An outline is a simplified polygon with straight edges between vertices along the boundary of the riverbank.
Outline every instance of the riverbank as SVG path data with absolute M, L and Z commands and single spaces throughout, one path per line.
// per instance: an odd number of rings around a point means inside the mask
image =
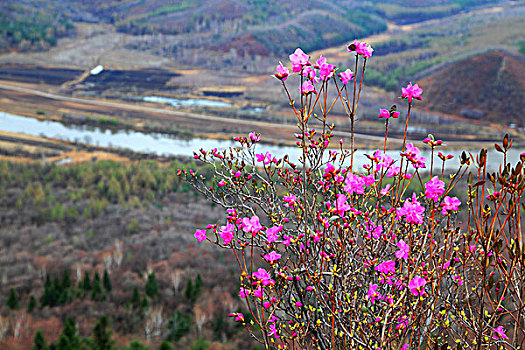
M 61 161 L 65 159 L 75 159 L 66 153 L 77 150 L 91 152 L 98 151 L 116 154 L 129 160 L 134 160 L 151 158 L 163 161 L 168 161 L 178 157 L 186 159 L 191 158 L 195 152 L 202 148 L 206 150 L 217 148 L 221 150 L 239 146 L 235 141 L 199 138 L 182 139 L 168 134 L 146 133 L 130 130 L 117 130 L 98 127 L 66 124 L 57 121 L 43 120 L 0 112 L 0 130 L 7 132 L 3 138 L 0 133 L 0 149 L 3 153 L 12 157 L 20 156 L 51 161 Z M 261 153 L 269 152 L 276 157 L 282 157 L 287 154 L 292 162 L 297 162 L 302 153 L 301 149 L 295 146 L 261 144 L 256 147 L 256 152 Z M 375 153 L 376 147 L 366 149 L 358 149 L 354 158 L 356 167 L 360 168 L 370 160 L 364 155 Z M 488 153 L 489 169 L 493 171 L 497 169 L 501 161 L 501 155 L 491 146 Z M 441 152 L 454 155 L 454 159 L 448 163 L 450 167 L 458 166 L 458 159 L 463 150 L 454 150 L 449 146 L 440 148 Z M 508 161 L 515 162 L 519 159 L 519 154 L 525 152 L 524 147 L 513 147 L 507 157 Z M 395 159 L 399 159 L 399 150 L 388 150 L 386 154 Z M 431 157 L 430 151 L 421 143 L 422 155 L 427 158 Z M 36 140 L 19 136 L 21 134 L 28 134 L 39 138 Z M 479 152 L 479 148 L 475 147 L 469 151 L 475 155 Z M 435 164 L 438 168 L 440 164 L 436 159 Z M 16 137 L 8 133 L 15 133 Z
M 254 131 L 260 132 L 263 136 L 263 142 L 273 145 L 286 146 L 293 146 L 296 140 L 292 136 L 297 127 L 292 124 L 232 117 L 228 117 L 227 111 L 215 111 L 217 115 L 196 113 L 185 110 L 175 110 L 164 104 L 154 102 L 132 103 L 123 101 L 79 98 L 38 90 L 31 86 L 22 86 L 0 82 L 1 97 L 0 102 L 0 111 L 45 120 L 59 121 L 65 124 L 89 125 L 114 130 L 130 130 L 145 133 L 162 133 L 185 139 L 195 138 L 225 140 Z M 449 146 L 453 149 L 491 147 L 497 139 L 480 140 L 473 135 L 450 135 L 447 141 Z M 363 149 L 381 148 L 383 141 L 382 131 L 379 130 L 356 134 L 356 147 Z M 345 118 L 341 116 L 335 118 L 341 128 L 335 130 L 335 140 L 343 139 L 348 144 L 348 132 L 339 131 L 344 125 Z M 402 141 L 390 132 L 388 148 L 398 148 Z M 420 141 L 427 134 L 415 134 L 415 141 Z M 523 140 L 516 139 L 516 144 L 523 143 Z M 365 120 L 363 124 L 371 124 Z M 294 120 L 291 115 L 288 120 Z

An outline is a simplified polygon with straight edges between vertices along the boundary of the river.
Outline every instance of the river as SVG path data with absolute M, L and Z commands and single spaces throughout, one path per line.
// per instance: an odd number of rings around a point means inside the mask
M 222 149 L 237 146 L 236 142 L 232 141 L 200 138 L 184 139 L 178 138 L 168 134 L 150 133 L 145 133 L 129 130 L 113 130 L 89 126 L 68 125 L 55 121 L 43 121 L 33 118 L 15 115 L 10 113 L 0 112 L 0 130 L 11 132 L 75 142 L 79 142 L 96 146 L 127 149 L 137 152 L 161 155 L 169 155 L 192 156 L 194 152 L 202 148 L 206 150 L 214 148 Z M 273 146 L 260 143 L 257 147 L 257 153 L 269 152 L 276 157 L 281 157 L 287 154 L 294 163 L 302 153 L 298 147 L 282 146 Z M 488 153 L 488 168 L 492 171 L 496 170 L 502 160 L 502 155 L 491 148 Z M 374 153 L 375 150 L 359 150 L 354 161 L 356 167 L 360 168 L 370 161 L 363 155 Z M 514 148 L 509 152 L 508 159 L 511 163 L 516 163 L 521 153 L 525 152 L 525 148 Z M 447 163 L 450 166 L 458 166 L 457 156 L 462 152 L 457 150 L 448 151 L 444 147 L 441 152 L 453 154 L 455 158 Z M 399 158 L 399 151 L 386 151 L 394 160 Z M 435 166 L 440 167 L 441 161 L 435 156 Z M 426 157 L 430 158 L 430 152 L 426 150 L 421 153 Z M 425 145 L 419 143 L 418 147 L 425 149 Z M 479 153 L 479 150 L 472 150 L 472 153 Z

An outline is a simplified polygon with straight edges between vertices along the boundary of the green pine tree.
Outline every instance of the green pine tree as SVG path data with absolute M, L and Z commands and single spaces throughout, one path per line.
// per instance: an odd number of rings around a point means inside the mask
M 103 315 L 100 319 L 95 326 L 93 332 L 94 350 L 112 350 L 114 347 L 113 341 L 111 341 L 111 335 L 112 333 L 107 316 Z
M 101 280 L 100 276 L 98 272 L 99 271 L 95 271 L 94 277 L 93 280 L 93 284 L 98 282 L 100 285 Z
M 26 309 L 27 313 L 32 313 L 36 306 L 36 298 L 32 295 L 31 295 Z
M 50 304 L 50 299 L 51 297 L 50 292 L 52 288 L 52 284 L 51 279 L 49 275 L 46 275 L 46 277 L 44 285 L 44 292 L 40 299 L 41 305 L 42 308 Z
M 10 291 L 9 297 L 7 303 L 6 303 L 8 307 L 12 310 L 18 310 L 19 308 L 18 298 L 15 290 L 13 289 L 15 288 L 11 288 Z
M 202 279 L 200 274 L 198 274 L 195 282 L 195 286 L 194 290 L 195 300 L 197 296 L 200 295 L 200 294 L 202 290 Z
M 63 334 L 62 334 L 59 339 L 57 344 L 55 346 L 56 350 L 72 350 L 75 348 L 72 348 L 69 339 Z
M 169 342 L 165 340 L 165 341 L 162 342 L 158 349 L 159 350 L 173 350 L 173 348 Z
M 63 290 L 62 285 L 58 277 L 56 275 L 53 280 L 53 286 L 58 295 L 60 295 L 62 291 Z
M 91 290 L 91 282 L 89 274 L 90 273 L 86 271 L 84 274 L 84 277 L 80 287 L 81 288 L 85 291 L 87 292 L 87 291 Z
M 93 280 L 93 284 L 92 288 L 91 299 L 96 300 L 97 300 L 102 297 L 103 292 L 102 290 L 100 277 L 98 273 L 98 271 L 96 271 Z
M 48 348 L 47 344 L 46 343 L 45 338 L 41 330 L 37 330 L 34 337 L 32 350 L 47 350 Z
M 142 300 L 141 307 L 143 309 L 148 308 L 149 306 L 149 302 L 146 296 L 144 296 Z
M 136 339 L 129 344 L 127 348 L 123 349 L 126 350 L 147 350 L 151 349 L 149 347 L 144 345 L 138 341 Z
M 71 317 L 67 317 L 62 334 L 67 340 L 68 346 L 67 350 L 74 350 L 78 349 L 80 344 L 80 340 L 77 334 L 75 323 Z
M 154 271 L 153 273 L 149 274 L 148 277 L 145 287 L 145 292 L 149 297 L 154 298 L 158 293 L 158 285 L 156 279 Z
M 67 303 L 69 299 L 68 292 L 68 291 L 64 289 L 62 283 L 56 275 L 53 281 L 52 291 L 53 293 L 53 297 L 51 298 L 53 302 L 49 305 L 51 306 L 62 305 Z
M 140 295 L 137 287 L 134 287 L 132 296 L 130 302 L 131 306 L 134 308 L 138 308 L 140 305 Z
M 188 300 L 193 300 L 194 290 L 193 283 L 191 279 L 188 279 L 184 293 L 184 297 Z
M 70 277 L 69 272 L 66 268 L 63 272 L 61 285 L 62 289 L 62 290 L 66 290 L 70 288 L 72 286 Z
M 111 281 L 108 273 L 106 269 L 105 268 L 103 275 L 103 285 L 106 291 L 111 292 L 112 288 Z

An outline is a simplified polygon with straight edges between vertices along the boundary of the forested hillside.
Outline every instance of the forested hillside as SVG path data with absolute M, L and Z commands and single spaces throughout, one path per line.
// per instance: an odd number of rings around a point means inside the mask
M 281 55 L 300 45 L 307 50 L 314 50 L 343 43 L 357 37 L 362 37 L 387 30 L 387 20 L 399 24 L 418 22 L 424 20 L 443 17 L 487 3 L 497 3 L 497 0 L 471 1 L 466 0 L 428 1 L 407 5 L 404 1 L 368 2 L 348 0 L 325 1 L 319 0 L 300 1 L 260 0 L 230 0 L 226 1 L 210 0 L 191 1 L 183 0 L 176 1 L 168 0 L 83 1 L 69 0 L 59 2 L 47 2 L 40 0 L 27 0 L 23 1 L 7 0 L 1 5 L 0 28 L 4 42 L 0 42 L 0 48 L 20 50 L 40 50 L 56 44 L 57 38 L 74 34 L 74 22 L 102 23 L 111 24 L 120 32 L 133 35 L 159 34 L 170 35 L 185 35 L 186 42 L 192 42 L 202 48 L 227 52 L 234 49 L 239 55 Z
M 99 349 L 101 321 L 114 345 L 103 349 L 121 349 L 136 341 L 156 349 L 164 340 L 179 350 L 217 341 L 231 348 L 252 348 L 251 343 L 227 316 L 230 311 L 241 308 L 232 257 L 213 250 L 195 247 L 192 233 L 197 225 L 220 219 L 220 210 L 212 207 L 178 179 L 176 169 L 184 165 L 177 162 L 160 166 L 153 162 L 126 164 L 111 162 L 99 162 L 68 166 L 44 165 L 37 163 L 11 163 L 0 160 L 0 246 L 2 281 L 0 288 L 0 349 L 30 349 L 38 329 L 48 345 L 55 342 L 57 349 Z M 62 339 L 60 330 L 72 326 L 77 330 L 72 333 L 64 330 L 67 339 Z M 59 344 L 66 341 L 76 344 L 66 348 Z

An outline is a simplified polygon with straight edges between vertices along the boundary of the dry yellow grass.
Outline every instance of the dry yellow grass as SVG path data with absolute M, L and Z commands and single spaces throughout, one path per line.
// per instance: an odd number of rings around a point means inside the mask
M 0 136 L 6 136 L 17 140 L 15 141 L 0 141 L 0 149 L 4 149 L 12 152 L 18 149 L 22 151 L 34 154 L 38 154 L 44 151 L 60 152 L 59 156 L 45 158 L 44 161 L 49 162 L 55 162 L 64 159 L 70 158 L 73 163 L 89 162 L 95 160 L 110 160 L 120 162 L 130 162 L 129 158 L 120 156 L 114 153 L 105 151 L 91 151 L 81 150 L 65 151 L 61 152 L 44 146 L 37 146 L 25 144 L 28 141 L 36 141 L 49 144 L 66 145 L 70 145 L 68 142 L 55 140 L 41 137 L 3 131 L 0 131 Z M 6 159 L 14 161 L 20 161 L 24 162 L 36 160 L 34 159 L 26 157 L 12 156 L 4 156 L 6 155 L 0 157 L 0 159 Z
M 130 162 L 129 158 L 120 156 L 116 154 L 108 152 L 100 151 L 89 152 L 87 151 L 73 151 L 69 152 L 63 152 L 60 156 L 47 159 L 52 162 L 60 160 L 69 158 L 71 159 L 71 163 L 76 164 L 84 162 L 89 162 L 95 160 L 107 160 L 119 162 Z

